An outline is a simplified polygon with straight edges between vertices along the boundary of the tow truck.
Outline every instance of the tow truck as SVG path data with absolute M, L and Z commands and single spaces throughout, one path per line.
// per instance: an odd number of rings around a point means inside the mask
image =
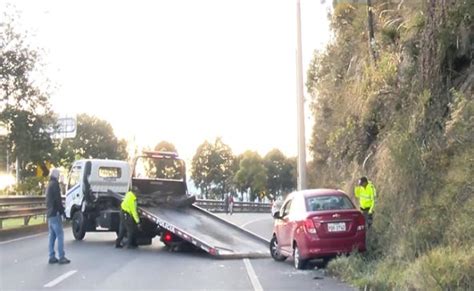
M 72 220 L 72 231 L 76 240 L 84 239 L 86 232 L 99 231 L 113 231 L 118 232 L 119 222 L 120 204 L 126 192 L 132 187 L 137 187 L 138 211 L 142 221 L 142 227 L 137 236 L 137 244 L 142 245 L 149 245 L 157 235 L 168 248 L 177 249 L 191 247 L 198 248 L 218 258 L 269 257 L 268 240 L 227 221 L 196 205 L 195 196 L 188 194 L 185 163 L 176 153 L 147 151 L 134 158 L 132 170 L 126 161 L 93 159 L 76 161 L 73 165 L 69 174 L 66 195 L 66 216 Z

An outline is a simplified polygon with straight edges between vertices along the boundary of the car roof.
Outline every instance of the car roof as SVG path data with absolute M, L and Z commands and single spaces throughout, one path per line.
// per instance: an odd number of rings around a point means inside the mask
M 317 188 L 319 189 L 311 189 L 303 190 L 296 193 L 299 193 L 305 197 L 316 196 L 336 195 L 347 195 L 346 193 L 341 190 L 337 189 L 321 188 Z

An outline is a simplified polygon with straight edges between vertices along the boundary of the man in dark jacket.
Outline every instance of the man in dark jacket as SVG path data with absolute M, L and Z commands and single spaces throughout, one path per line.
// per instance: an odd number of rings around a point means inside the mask
M 67 264 L 71 262 L 65 257 L 64 246 L 64 236 L 62 222 L 62 217 L 64 214 L 64 209 L 61 198 L 61 192 L 58 180 L 60 173 L 58 169 L 52 169 L 50 175 L 50 180 L 47 186 L 45 194 L 46 198 L 47 214 L 49 234 L 49 264 L 59 263 L 60 264 Z M 59 261 L 56 257 L 54 247 L 56 239 L 58 240 L 58 247 Z

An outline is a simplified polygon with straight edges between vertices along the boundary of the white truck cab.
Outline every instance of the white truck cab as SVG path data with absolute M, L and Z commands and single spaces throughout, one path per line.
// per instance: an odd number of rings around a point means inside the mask
M 131 173 L 129 164 L 125 161 L 113 160 L 88 159 L 75 161 L 68 175 L 66 194 L 66 202 L 65 213 L 67 218 L 72 219 L 72 229 L 74 237 L 78 240 L 82 240 L 88 231 L 118 231 L 119 227 L 119 213 L 120 209 L 119 200 L 113 197 L 118 194 L 125 194 L 129 189 Z

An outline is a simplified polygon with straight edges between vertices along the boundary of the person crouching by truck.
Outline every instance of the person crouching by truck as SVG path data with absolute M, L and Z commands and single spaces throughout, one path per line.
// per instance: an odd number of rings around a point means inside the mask
M 138 188 L 134 187 L 126 193 L 124 198 L 121 204 L 120 221 L 119 233 L 115 245 L 116 248 L 123 248 L 122 242 L 123 238 L 127 235 L 127 242 L 126 246 L 128 249 L 137 248 L 136 237 L 138 230 L 141 228 L 140 223 L 140 219 L 137 210 L 137 199 L 136 194 L 138 194 Z

